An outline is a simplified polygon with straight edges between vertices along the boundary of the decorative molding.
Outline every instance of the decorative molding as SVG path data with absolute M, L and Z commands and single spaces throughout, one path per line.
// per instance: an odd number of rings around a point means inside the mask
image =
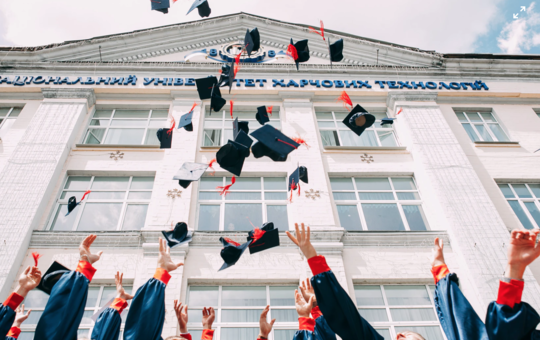
M 88 102 L 88 107 L 92 107 L 96 101 L 96 97 L 93 88 L 43 88 L 41 89 L 44 99 L 86 99 Z
M 343 236 L 342 241 L 345 247 L 364 247 L 368 246 L 373 247 L 432 247 L 434 239 L 437 237 L 444 240 L 445 247 L 451 247 L 450 240 L 446 231 L 443 230 L 439 231 L 427 231 L 417 232 L 413 231 L 395 232 L 381 232 L 369 231 L 347 232 Z
M 182 192 L 182 191 L 176 188 L 175 189 L 169 190 L 168 191 L 167 195 L 168 197 L 173 199 L 177 198 L 181 198 Z
M 396 102 L 430 102 L 436 105 L 438 94 L 437 92 L 424 92 L 402 91 L 392 91 L 388 93 L 387 102 L 387 107 L 393 110 Z M 410 105 L 415 105 L 414 103 L 410 103 Z
M 309 199 L 316 200 L 316 198 L 321 198 L 319 190 L 310 189 L 310 190 L 305 191 L 305 197 Z
M 360 156 L 362 162 L 367 162 L 365 163 L 369 164 L 373 162 L 375 162 L 373 156 L 366 154 L 364 154 Z
M 124 153 L 119 152 L 121 151 L 116 151 L 116 153 L 110 153 L 110 158 L 115 160 L 116 162 L 119 159 L 123 159 Z
M 88 231 L 83 232 L 75 231 L 70 232 L 40 231 L 33 231 L 30 243 L 30 248 L 78 248 L 80 244 L 89 233 Z M 93 244 L 95 247 L 104 248 L 136 248 L 141 246 L 145 241 L 143 235 L 138 231 L 126 232 L 128 231 L 111 231 L 109 232 L 93 232 L 98 236 Z

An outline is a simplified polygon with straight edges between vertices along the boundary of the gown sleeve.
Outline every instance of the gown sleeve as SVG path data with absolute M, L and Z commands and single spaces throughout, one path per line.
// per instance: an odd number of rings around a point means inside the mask
M 96 322 L 91 335 L 91 340 L 115 340 L 119 339 L 120 329 L 122 321 L 121 318 L 121 313 L 128 305 L 126 301 L 120 298 L 115 298 L 111 305 L 100 314 Z
M 15 326 L 11 327 L 6 337 L 5 336 L 5 340 L 13 340 L 17 339 L 21 332 L 21 329 L 18 327 Z
M 149 280 L 142 286 L 138 289 L 131 304 L 125 325 L 124 336 L 124 340 L 160 340 L 165 317 L 165 288 L 171 277 L 167 271 L 161 268 L 157 268 L 154 277 Z
M 313 318 L 315 321 L 314 335 L 316 339 L 321 340 L 336 340 L 336 336 L 326 321 L 326 320 L 322 314 L 318 306 L 313 308 L 311 313 Z
M 311 279 L 311 283 L 314 289 L 318 305 L 330 328 L 333 331 L 344 340 L 384 340 L 384 339 L 359 313 L 355 304 L 346 292 L 341 286 L 328 266 L 324 257 L 320 255 L 308 259 L 308 263 L 314 276 Z
M 501 281 L 497 301 L 492 302 L 489 306 L 486 317 L 486 326 L 490 340 L 514 339 L 519 340 L 540 339 L 540 332 L 535 329 L 540 321 L 540 317 L 536 311 L 527 303 L 521 301 L 522 294 L 525 282 L 517 280 L 511 280 L 509 283 Z
M 299 329 L 295 334 L 293 338 L 293 340 L 313 340 L 317 339 L 314 334 L 315 323 L 315 319 L 308 317 L 300 317 L 299 320 Z
M 486 328 L 484 324 L 461 291 L 458 285 L 459 280 L 456 274 L 450 274 L 446 265 L 432 267 L 432 271 L 436 285 L 434 301 L 440 323 L 445 333 L 448 340 L 488 340 Z
M 25 298 L 14 292 L 13 292 L 5 301 L 0 307 L 0 339 L 5 338 L 8 333 L 12 327 L 12 325 L 15 319 L 16 313 L 15 311 L 19 305 Z
M 80 261 L 76 270 L 64 274 L 54 286 L 52 290 L 44 311 L 38 323 L 35 331 L 34 340 L 52 340 L 61 339 L 70 340 L 77 339 L 77 330 L 82 319 L 87 298 L 89 284 L 96 271 L 89 262 L 84 261 Z

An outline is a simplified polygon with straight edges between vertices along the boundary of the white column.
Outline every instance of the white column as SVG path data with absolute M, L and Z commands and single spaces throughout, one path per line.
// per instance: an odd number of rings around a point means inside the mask
M 27 250 L 32 231 L 43 213 L 46 205 L 53 195 L 53 188 L 60 174 L 75 138 L 78 125 L 82 123 L 89 110 L 95 103 L 95 96 L 92 89 L 42 89 L 44 99 L 28 126 L 23 136 L 0 173 L 0 299 L 4 299 L 8 294 L 17 272 Z

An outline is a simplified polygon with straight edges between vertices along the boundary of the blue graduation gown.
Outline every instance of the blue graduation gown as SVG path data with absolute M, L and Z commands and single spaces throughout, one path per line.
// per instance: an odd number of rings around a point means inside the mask
M 8 304 L 16 308 L 20 302 L 24 299 L 17 294 L 13 293 L 15 294 L 10 295 L 4 304 L 0 305 L 0 338 L 5 338 L 9 331 L 15 319 L 16 313 Z M 14 298 L 19 298 L 17 299 L 21 301 L 13 301 Z M 14 305 L 17 304 L 17 306 Z
M 299 329 L 295 334 L 293 338 L 293 340 L 320 340 L 314 336 L 314 329 L 316 325 L 316 323 L 315 319 L 307 317 L 302 317 L 300 318 L 299 319 Z
M 119 339 L 120 329 L 122 321 L 120 314 L 127 304 L 125 301 L 117 298 L 112 303 L 111 307 L 106 308 L 99 316 L 96 322 L 91 335 L 91 340 L 115 340 Z M 122 302 L 126 305 L 124 306 L 118 306 L 118 310 L 112 307 L 117 301 Z
M 448 340 L 488 340 L 487 332 L 485 326 L 461 291 L 458 285 L 459 280 L 456 274 L 448 274 L 437 283 L 435 293 L 435 304 L 439 320 Z
M 91 279 L 96 270 L 87 262 L 81 261 L 76 271 L 67 272 L 60 278 L 53 288 L 44 311 L 38 323 L 35 331 L 34 340 L 73 340 L 77 339 L 77 330 L 82 319 L 87 299 L 88 289 L 90 281 L 87 277 Z
M 295 334 L 293 338 L 293 340 L 317 340 L 319 339 L 314 336 L 314 332 L 307 330 L 298 330 Z
M 137 291 L 131 304 L 125 325 L 124 336 L 124 340 L 160 340 L 165 316 L 165 293 L 166 283 L 170 278 L 170 274 L 162 269 L 158 268 L 153 278 L 149 280 L 141 287 Z
M 360 315 L 355 304 L 341 286 L 328 266 L 323 256 L 318 256 L 307 260 L 314 275 L 311 279 L 311 283 L 314 289 L 318 305 L 327 322 L 331 329 L 344 340 L 384 340 L 384 338 L 363 318 Z
M 336 340 L 336 335 L 335 333 L 330 327 L 323 316 L 319 316 L 321 317 L 316 318 L 316 322 L 314 331 L 314 335 L 317 340 Z

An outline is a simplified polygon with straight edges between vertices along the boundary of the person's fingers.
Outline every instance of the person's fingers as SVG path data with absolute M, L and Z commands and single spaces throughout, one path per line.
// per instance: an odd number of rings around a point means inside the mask
M 516 233 L 519 231 L 515 229 L 513 230 L 512 230 L 511 234 L 511 238 L 515 238 L 516 237 Z
M 159 252 L 162 253 L 163 251 L 163 243 L 161 238 L 159 238 Z
M 97 254 L 98 258 L 102 258 L 101 257 L 103 253 L 103 251 L 99 251 Z
M 180 268 L 178 267 L 183 266 L 183 263 L 178 263 L 176 266 L 176 268 Z M 170 251 L 170 250 L 169 249 L 169 251 Z
M 444 247 L 444 241 L 445 240 L 441 239 L 440 238 L 439 245 L 441 249 L 441 251 Z
M 215 313 L 215 311 L 213 307 L 210 307 L 211 316 L 212 315 L 216 314 Z
M 305 241 L 306 239 L 305 231 L 305 227 L 304 223 L 301 223 L 301 237 L 302 241 Z
M 188 311 L 188 305 L 185 305 L 184 309 L 184 313 L 186 313 L 187 315 Z
M 170 247 L 169 247 L 166 245 L 165 244 L 166 254 L 170 254 Z
M 307 230 L 307 243 L 310 243 L 310 228 L 308 225 Z
M 305 281 L 302 281 L 301 284 L 300 288 L 303 290 L 305 290 L 306 289 L 306 285 Z
M 25 269 L 24 274 L 24 275 L 28 275 L 30 273 L 31 267 L 32 266 L 29 266 Z
M 263 320 L 263 319 L 266 320 L 267 315 L 269 311 L 268 305 L 263 311 L 260 316 L 260 319 Z
M 174 300 L 173 303 L 173 308 L 177 313 L 178 309 L 178 300 Z
M 286 233 L 290 240 L 298 246 L 299 246 L 299 243 L 295 237 L 288 231 L 286 231 Z
M 439 239 L 437 236 L 434 240 L 434 245 L 436 248 L 439 244 Z
M 32 309 L 28 310 L 28 311 L 26 315 L 28 317 L 32 311 Z
M 523 235 L 524 234 L 520 231 L 519 230 L 516 234 L 516 239 L 522 239 Z
M 274 322 L 275 324 L 276 319 L 272 319 L 270 323 L 270 327 L 273 327 Z
M 308 302 L 309 306 L 313 307 L 314 303 L 314 296 L 312 296 L 314 295 L 310 296 L 310 298 Z
M 300 303 L 300 299 L 299 297 L 298 290 L 295 290 L 295 303 L 298 304 Z
M 24 314 L 25 307 L 23 303 L 21 306 L 21 307 L 20 311 L 22 311 L 20 312 Z
M 298 241 L 302 241 L 301 240 L 300 230 L 298 224 L 295 224 L 295 235 Z

